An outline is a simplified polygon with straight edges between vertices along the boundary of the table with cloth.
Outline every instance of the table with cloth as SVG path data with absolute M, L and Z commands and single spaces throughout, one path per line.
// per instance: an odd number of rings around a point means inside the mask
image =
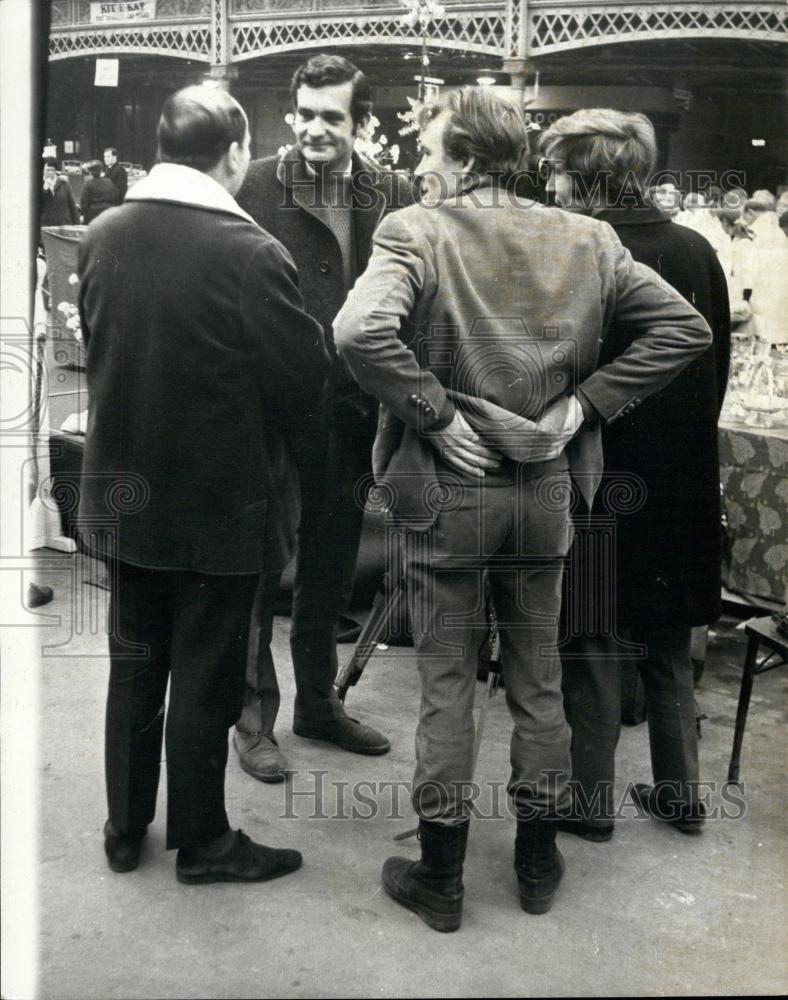
M 758 597 L 784 605 L 788 599 L 788 427 L 755 427 L 725 420 L 719 424 L 720 471 L 723 494 L 724 536 L 723 555 L 723 583 L 729 590 L 743 594 L 757 602 Z

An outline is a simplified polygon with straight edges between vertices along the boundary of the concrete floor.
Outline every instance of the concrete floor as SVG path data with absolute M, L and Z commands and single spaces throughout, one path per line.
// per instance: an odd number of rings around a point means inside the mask
M 703 837 L 690 838 L 628 810 L 610 844 L 596 845 L 561 835 L 568 871 L 552 912 L 537 918 L 520 911 L 512 865 L 513 821 L 507 817 L 473 823 L 466 866 L 465 916 L 460 933 L 440 936 L 386 897 L 379 885 L 380 864 L 393 852 L 416 857 L 416 840 L 394 845 L 392 836 L 414 825 L 404 794 L 401 819 L 308 819 L 313 798 L 291 798 L 289 820 L 285 785 L 261 785 L 241 772 L 232 750 L 226 779 L 230 821 L 264 843 L 300 848 L 305 858 L 301 871 L 266 885 L 186 887 L 174 880 L 174 855 L 164 850 L 164 795 L 137 872 L 118 876 L 106 867 L 100 834 L 105 817 L 102 763 L 103 715 L 107 661 L 100 627 L 107 595 L 79 579 L 79 558 L 49 553 L 36 579 L 55 588 L 56 600 L 42 610 L 40 674 L 40 814 L 38 996 L 56 1000 L 97 998 L 613 996 L 785 994 L 788 985 L 785 932 L 786 735 L 785 718 L 787 671 L 777 670 L 756 678 L 743 754 L 745 816 L 709 822 Z M 294 769 L 292 790 L 308 789 L 311 769 L 327 771 L 324 812 L 334 812 L 333 781 L 409 780 L 419 686 L 410 649 L 376 654 L 347 702 L 349 712 L 389 734 L 394 749 L 383 758 L 364 758 L 300 739 L 290 731 L 293 682 L 289 668 L 288 619 L 277 619 L 274 643 L 284 698 L 277 735 Z M 706 715 L 701 746 L 703 779 L 717 783 L 711 802 L 719 807 L 730 753 L 743 651 L 743 635 L 725 620 L 714 630 L 697 699 Z M 506 781 L 510 722 L 501 694 L 490 705 L 479 768 L 480 779 Z M 620 783 L 650 780 L 645 726 L 624 729 L 618 756 Z M 72 588 L 86 596 L 91 613 L 74 629 Z

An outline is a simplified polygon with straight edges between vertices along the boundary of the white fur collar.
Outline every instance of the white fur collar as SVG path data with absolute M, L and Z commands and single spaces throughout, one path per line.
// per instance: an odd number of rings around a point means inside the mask
M 207 174 L 185 165 L 166 163 L 159 163 L 154 166 L 148 176 L 138 181 L 126 194 L 125 201 L 138 200 L 175 202 L 187 205 L 232 213 L 250 222 L 255 222 L 237 203 L 227 190 Z

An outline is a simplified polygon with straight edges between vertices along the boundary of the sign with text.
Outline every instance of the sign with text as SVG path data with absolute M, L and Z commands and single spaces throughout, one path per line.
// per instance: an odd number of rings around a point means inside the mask
M 106 23 L 116 23 L 131 20 L 151 19 L 155 18 L 156 8 L 156 0 L 92 0 L 90 7 L 90 22 L 95 24 Z
M 117 87 L 119 75 L 119 60 L 116 58 L 97 58 L 96 61 L 94 85 L 98 87 Z

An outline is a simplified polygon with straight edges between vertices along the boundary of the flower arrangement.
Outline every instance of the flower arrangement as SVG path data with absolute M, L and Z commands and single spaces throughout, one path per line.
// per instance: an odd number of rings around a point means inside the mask
M 78 308 L 74 303 L 64 300 L 58 304 L 57 311 L 65 317 L 65 326 L 73 333 L 75 340 L 82 343 L 83 339 Z M 68 277 L 68 283 L 73 286 L 77 285 L 79 281 L 77 274 L 73 273 Z

